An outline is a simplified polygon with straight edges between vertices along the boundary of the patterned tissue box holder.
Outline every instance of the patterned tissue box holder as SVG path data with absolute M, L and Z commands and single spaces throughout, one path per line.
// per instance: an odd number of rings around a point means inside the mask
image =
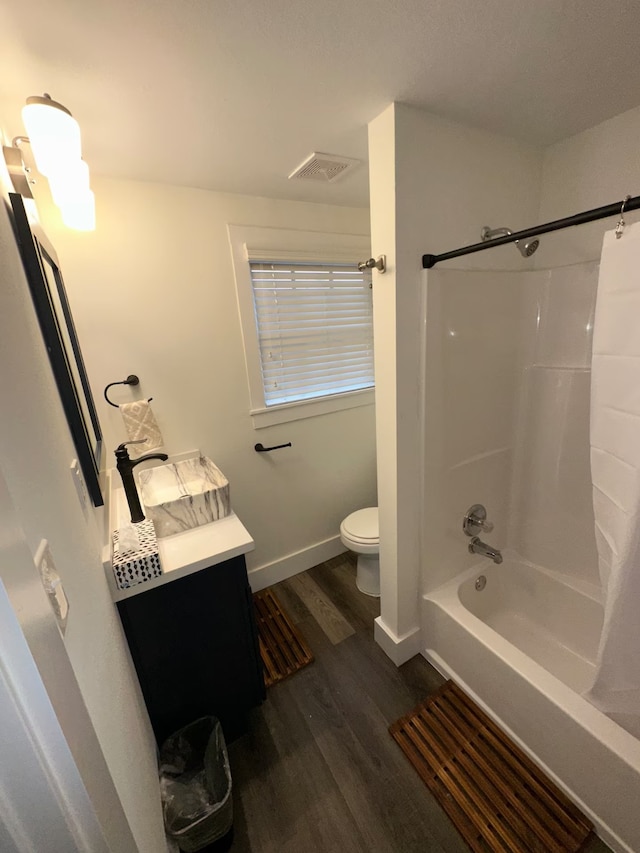
M 117 530 L 113 532 L 112 565 L 116 584 L 119 589 L 126 589 L 148 580 L 158 577 L 162 574 L 155 531 L 153 522 L 148 519 L 135 525 L 138 535 L 140 546 L 134 550 L 120 550 L 119 541 L 119 534 Z

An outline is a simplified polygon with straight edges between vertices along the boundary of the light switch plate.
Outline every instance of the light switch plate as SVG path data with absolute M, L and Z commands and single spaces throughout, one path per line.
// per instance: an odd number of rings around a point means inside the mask
M 86 511 L 88 504 L 88 495 L 83 475 L 79 463 L 77 459 L 73 459 L 70 466 L 71 473 L 81 506 Z
M 47 540 L 42 539 L 38 547 L 34 560 L 58 624 L 60 631 L 64 635 L 68 618 L 69 604 L 63 588 L 61 579 L 57 571 Z

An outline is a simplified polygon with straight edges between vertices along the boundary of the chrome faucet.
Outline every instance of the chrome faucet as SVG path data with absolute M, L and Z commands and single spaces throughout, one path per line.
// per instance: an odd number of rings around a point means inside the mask
M 130 459 L 126 445 L 141 443 L 147 440 L 142 438 L 141 440 L 126 442 L 119 445 L 115 452 L 117 462 L 116 466 L 122 480 L 125 494 L 131 515 L 131 523 L 137 523 L 145 520 L 133 474 L 133 468 L 143 462 L 154 459 L 165 461 L 168 459 L 168 455 L 164 453 L 148 454 L 134 460 Z
M 470 507 L 463 520 L 463 530 L 467 536 L 472 537 L 468 547 L 469 553 L 475 553 L 490 558 L 497 564 L 502 563 L 503 559 L 502 555 L 499 549 L 492 547 L 481 541 L 477 534 L 482 531 L 489 533 L 493 530 L 493 523 L 487 521 L 487 512 L 484 506 L 480 504 L 475 504 Z
M 480 537 L 476 536 L 472 538 L 468 547 L 469 553 L 475 553 L 492 559 L 494 563 L 499 564 L 503 563 L 503 558 L 499 549 L 492 547 L 481 541 Z

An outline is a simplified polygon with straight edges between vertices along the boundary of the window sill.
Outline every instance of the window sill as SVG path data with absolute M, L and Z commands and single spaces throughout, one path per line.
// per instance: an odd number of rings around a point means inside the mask
M 373 405 L 375 401 L 375 389 L 365 389 L 361 391 L 350 392 L 343 394 L 275 406 L 268 408 L 254 409 L 250 411 L 254 430 L 275 425 L 318 416 L 347 409 L 368 405 Z

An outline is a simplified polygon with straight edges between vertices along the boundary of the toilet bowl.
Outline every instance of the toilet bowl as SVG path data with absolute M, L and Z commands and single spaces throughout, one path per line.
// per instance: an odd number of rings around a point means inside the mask
M 340 527 L 340 537 L 343 545 L 358 555 L 356 583 L 359 590 L 368 595 L 375 597 L 380 597 L 379 537 L 378 512 L 378 507 L 369 507 L 352 513 L 344 519 Z

